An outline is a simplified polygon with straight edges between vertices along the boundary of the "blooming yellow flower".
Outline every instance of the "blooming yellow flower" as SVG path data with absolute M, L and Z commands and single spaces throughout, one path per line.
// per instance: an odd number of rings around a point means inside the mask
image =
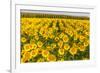
M 70 48 L 69 52 L 71 52 L 69 53 L 73 55 L 77 54 L 77 48 L 76 47 L 72 47 L 73 48 Z
M 63 42 L 68 42 L 69 39 L 67 35 L 64 35 L 63 40 Z
M 39 40 L 39 36 L 37 35 L 36 34 L 34 38 L 37 40 Z
M 38 50 L 38 54 L 42 54 L 42 52 L 43 48 L 37 48 Z
M 51 54 L 49 56 L 48 54 L 47 61 L 52 62 L 52 61 L 56 61 L 56 56 Z
M 70 46 L 67 44 L 65 44 L 64 47 L 65 50 L 69 50 Z
M 58 46 L 61 48 L 63 45 L 63 41 L 60 40 L 58 43 Z
M 89 45 L 89 40 L 85 40 L 83 44 L 84 44 L 85 47 Z
M 31 55 L 32 57 L 36 57 L 38 53 L 38 49 L 33 50 L 31 51 Z
M 31 56 L 29 52 L 25 52 L 23 55 L 23 58 L 21 59 L 22 63 L 26 62 L 27 61 L 31 58 Z
M 48 18 L 43 15 L 43 18 L 39 17 L 41 18 L 34 17 L 34 15 L 31 19 L 30 17 L 26 18 L 21 17 L 21 35 L 27 35 L 27 39 L 25 36 L 21 36 L 21 40 L 20 38 L 22 44 L 21 47 L 21 61 L 25 63 L 30 61 L 30 60 L 34 62 L 34 61 L 38 62 L 42 62 L 57 61 L 65 61 L 64 55 L 66 54 L 68 58 L 69 59 L 71 60 L 69 55 L 68 54 L 70 53 L 73 57 L 74 55 L 78 58 L 79 57 L 81 57 L 82 60 L 87 59 L 89 59 L 88 50 L 87 51 L 84 55 L 80 56 L 80 55 L 81 53 L 86 51 L 86 50 L 89 45 L 90 47 L 89 36 L 90 26 L 89 28 L 90 23 L 88 19 L 83 19 L 85 20 L 75 18 L 77 19 L 68 18 L 68 20 L 65 16 L 65 18 L 59 18 L 55 16 L 52 16 L 55 18 Z M 77 54 L 77 51 L 79 54 L 79 56 L 75 54 Z M 50 39 L 52 39 L 51 41 L 47 41 Z M 82 31 L 82 33 L 80 32 L 78 31 Z M 72 38 L 72 40 L 69 39 Z M 54 52 L 57 51 L 57 53 Z M 65 53 L 68 52 L 70 52 L 69 53 Z M 45 41 L 47 42 L 44 42 Z M 61 57 L 58 57 L 59 56 Z M 78 51 L 79 50 L 79 52 Z
M 64 49 L 59 49 L 58 52 L 60 55 L 64 55 Z
M 84 31 L 85 35 L 89 36 L 90 33 L 86 31 L 85 32 Z
M 82 35 L 79 36 L 80 41 L 84 41 L 85 37 Z
M 49 51 L 45 50 L 42 50 L 42 55 L 43 57 L 47 57 L 49 55 Z
M 33 44 L 29 44 L 31 45 L 31 49 L 37 49 L 37 46 L 34 42 Z
M 39 48 L 43 46 L 43 44 L 40 40 L 39 42 L 38 40 L 37 45 Z
M 86 48 L 82 45 L 79 47 L 80 52 L 81 51 L 85 51 Z
M 21 37 L 21 42 L 25 43 L 27 40 L 25 37 Z
M 29 51 L 31 50 L 31 48 L 30 44 L 25 44 L 24 46 L 24 50 Z
M 59 37 L 55 37 L 55 41 L 58 41 L 59 39 Z

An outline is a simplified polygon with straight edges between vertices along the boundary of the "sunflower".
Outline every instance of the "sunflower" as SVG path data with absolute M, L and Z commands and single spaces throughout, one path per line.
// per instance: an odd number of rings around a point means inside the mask
M 67 44 L 65 44 L 64 47 L 65 50 L 69 50 L 70 46 Z
M 42 48 L 37 48 L 38 50 L 38 54 L 42 54 Z
M 42 50 L 42 55 L 43 57 L 47 57 L 49 55 L 49 51 L 45 50 Z
M 72 38 L 73 34 L 73 31 L 70 29 L 67 34 L 69 34 Z
M 84 43 L 84 46 L 88 46 L 89 44 L 89 40 L 85 40 L 87 41 L 84 41 L 83 45 Z
M 48 54 L 47 61 L 52 62 L 52 61 L 56 61 L 56 56 L 51 54 L 49 56 Z
M 68 42 L 69 39 L 67 35 L 64 35 L 63 38 L 63 42 Z
M 39 40 L 39 36 L 37 35 L 36 34 L 34 38 L 37 40 Z
M 26 61 L 30 60 L 31 56 L 29 52 L 25 52 L 23 55 L 22 60 L 21 58 L 22 63 L 26 62 Z
M 55 37 L 55 41 L 58 41 L 59 39 L 59 37 Z
M 64 55 L 64 49 L 59 49 L 58 52 L 60 55 Z
M 43 46 L 43 44 L 40 40 L 39 42 L 38 40 L 37 45 L 39 48 Z
M 58 43 L 58 46 L 61 48 L 63 45 L 63 41 L 60 40 Z
M 24 37 L 21 37 L 21 42 L 24 43 L 28 40 Z
M 38 53 L 38 49 L 33 50 L 31 51 L 31 55 L 32 57 L 36 57 Z
M 32 50 L 33 49 L 37 49 L 37 45 L 34 43 L 32 44 L 31 45 Z
M 29 51 L 30 51 L 32 46 L 29 45 L 31 44 L 25 44 L 24 46 L 24 50 Z
M 79 38 L 80 41 L 84 41 L 85 37 L 82 35 L 80 35 Z
M 73 48 L 70 48 L 69 52 L 71 52 L 69 53 L 73 55 L 77 54 L 77 48 L 76 47 L 72 47 Z
M 84 31 L 85 35 L 89 36 L 90 33 L 88 31 Z
M 80 52 L 81 51 L 85 51 L 86 48 L 82 45 L 79 47 Z

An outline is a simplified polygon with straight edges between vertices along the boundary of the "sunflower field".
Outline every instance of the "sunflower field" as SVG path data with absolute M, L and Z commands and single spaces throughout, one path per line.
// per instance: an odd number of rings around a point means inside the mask
M 87 17 L 79 17 L 73 16 L 59 15 L 41 14 L 33 14 L 35 13 L 30 14 L 26 13 L 27 14 L 23 13 L 21 14 L 20 23 L 21 24 L 20 33 L 21 53 L 21 63 L 25 63 L 42 62 L 50 62 L 63 61 L 67 61 L 84 60 L 89 60 L 90 56 L 89 52 L 90 42 L 89 38 L 90 26 L 89 18 Z

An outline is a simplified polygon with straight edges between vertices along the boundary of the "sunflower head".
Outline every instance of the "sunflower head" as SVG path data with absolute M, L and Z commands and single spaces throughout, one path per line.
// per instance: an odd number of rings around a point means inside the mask
M 71 55 L 73 55 L 77 54 L 77 48 L 76 47 L 72 47 L 72 49 L 71 47 L 69 51 Z
M 31 45 L 32 49 L 37 49 L 37 45 L 34 43 L 32 44 Z
M 80 52 L 81 51 L 85 51 L 86 48 L 82 45 L 79 47 Z
M 38 53 L 38 49 L 33 50 L 31 51 L 31 55 L 32 57 L 36 57 Z
M 24 43 L 28 40 L 24 37 L 21 37 L 21 42 Z
M 22 63 L 24 63 L 30 60 L 31 56 L 29 52 L 25 52 L 23 55 L 22 59 L 21 60 Z
M 37 35 L 36 34 L 34 38 L 37 40 L 39 40 L 39 36 Z
M 64 47 L 65 50 L 69 50 L 70 46 L 67 44 L 65 44 Z
M 47 61 L 52 62 L 52 61 L 56 61 L 56 56 L 51 54 L 49 56 L 48 54 Z
M 37 44 L 39 48 L 43 46 L 43 43 L 40 41 L 38 41 Z
M 25 44 L 24 46 L 24 50 L 29 51 L 30 51 L 32 46 L 29 44 Z
M 64 35 L 63 40 L 63 42 L 68 42 L 69 39 L 67 35 Z
M 56 43 L 59 39 L 59 37 L 55 37 L 55 38 Z
M 63 45 L 63 41 L 61 39 L 58 43 L 58 47 L 59 45 L 60 49 Z
M 47 57 L 49 55 L 49 51 L 45 50 L 42 50 L 42 55 L 43 57 Z
M 58 52 L 60 55 L 64 55 L 64 49 L 59 49 Z

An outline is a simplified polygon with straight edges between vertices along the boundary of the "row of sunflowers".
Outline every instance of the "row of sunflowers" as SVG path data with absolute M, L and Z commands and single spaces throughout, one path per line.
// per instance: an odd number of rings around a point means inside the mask
M 90 47 L 89 38 L 89 24 L 89 19 L 78 19 L 72 18 L 74 19 L 66 18 L 50 18 L 44 17 L 40 18 L 34 17 L 21 17 L 21 49 L 21 63 L 41 62 L 47 62 L 64 61 L 81 60 L 88 60 L 89 58 L 89 45 Z

